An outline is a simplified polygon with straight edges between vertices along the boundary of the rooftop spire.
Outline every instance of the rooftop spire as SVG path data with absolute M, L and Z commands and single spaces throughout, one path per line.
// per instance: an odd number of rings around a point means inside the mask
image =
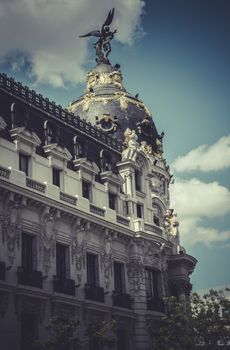
M 110 27 L 109 27 L 112 22 L 114 14 L 114 7 L 113 9 L 109 11 L 108 15 L 105 22 L 104 23 L 101 28 L 101 30 L 98 30 L 92 31 L 84 35 L 83 35 L 79 37 L 83 37 L 94 36 L 99 38 L 97 42 L 93 44 L 96 50 L 96 60 L 97 64 L 105 63 L 106 64 L 110 64 L 109 59 L 108 61 L 108 56 L 111 51 L 111 46 L 110 41 L 114 38 L 114 34 L 118 31 L 116 29 L 112 32 L 110 31 Z

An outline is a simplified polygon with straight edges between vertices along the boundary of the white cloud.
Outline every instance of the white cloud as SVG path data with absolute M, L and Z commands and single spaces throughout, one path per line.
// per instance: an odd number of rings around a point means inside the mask
M 172 169 L 177 172 L 183 172 L 200 171 L 204 172 L 222 170 L 230 167 L 230 135 L 228 135 L 219 139 L 216 143 L 210 146 L 202 145 L 183 156 L 179 156 L 172 164 Z
M 138 32 L 141 33 L 141 16 L 143 12 L 144 0 L 6 0 L 0 0 L 0 42 L 1 40 L 0 62 L 7 58 L 11 57 L 12 69 L 18 69 L 22 66 L 22 62 L 18 62 L 18 57 L 24 55 L 30 62 L 30 73 L 38 83 L 46 83 L 57 87 L 64 86 L 65 82 L 78 82 L 83 80 L 85 73 L 82 67 L 88 56 L 87 53 L 88 40 L 77 37 L 90 31 L 99 29 L 105 20 L 109 10 L 115 6 L 115 17 L 111 27 L 119 29 L 115 39 L 125 44 L 131 44 Z
M 194 244 L 198 242 L 202 242 L 208 245 L 219 242 L 224 243 L 230 240 L 230 230 L 221 230 L 211 227 L 207 227 L 208 220 L 214 218 L 216 222 L 226 215 L 230 213 L 230 191 L 225 187 L 216 182 L 206 183 L 194 178 L 193 179 L 187 180 L 178 179 L 171 188 L 171 205 L 178 214 L 178 216 L 180 223 L 180 233 L 183 244 Z

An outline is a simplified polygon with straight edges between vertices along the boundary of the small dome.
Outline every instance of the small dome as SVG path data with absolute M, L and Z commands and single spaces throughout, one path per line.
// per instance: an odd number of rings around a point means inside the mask
M 109 64 L 102 63 L 98 65 L 87 74 L 87 88 L 84 94 L 75 101 L 71 103 L 68 109 L 76 115 L 98 127 L 98 128 L 124 142 L 124 133 L 126 129 L 135 130 L 138 136 L 138 141 L 140 142 L 145 141 L 146 143 L 151 145 L 154 151 L 156 150 L 156 139 L 158 134 L 150 113 L 143 103 L 138 98 L 133 96 L 126 91 L 123 85 L 123 80 L 119 65 L 113 66 Z

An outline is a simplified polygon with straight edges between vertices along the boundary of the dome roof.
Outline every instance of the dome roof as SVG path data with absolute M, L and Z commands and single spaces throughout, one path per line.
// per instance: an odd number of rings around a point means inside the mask
M 126 129 L 135 130 L 138 136 L 138 141 L 140 142 L 145 141 L 146 143 L 151 145 L 154 151 L 156 150 L 156 140 L 158 134 L 150 113 L 142 101 L 128 93 L 123 86 L 122 77 L 119 64 L 114 66 L 108 64 L 102 63 L 98 65 L 87 74 L 87 88 L 84 94 L 68 106 L 69 111 L 82 118 L 115 137 L 117 139 L 124 141 L 124 133 Z

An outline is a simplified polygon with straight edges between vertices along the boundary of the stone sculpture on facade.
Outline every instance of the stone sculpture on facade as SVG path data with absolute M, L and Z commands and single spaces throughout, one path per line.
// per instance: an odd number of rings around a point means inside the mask
M 137 141 L 137 136 L 135 132 L 135 130 L 132 130 L 128 128 L 125 132 L 124 134 L 125 138 L 125 145 L 127 146 L 122 153 L 122 161 L 129 160 L 133 161 L 135 162 L 137 155 L 137 151 L 139 147 L 139 145 Z
M 72 227 L 72 245 L 71 249 L 72 257 L 72 263 L 75 263 L 76 270 L 76 274 L 78 281 L 79 285 L 81 282 L 82 278 L 83 268 L 85 268 L 85 261 L 86 241 L 85 235 L 87 228 L 87 222 L 83 220 L 77 219 L 74 223 Z
M 92 31 L 84 35 L 80 36 L 81 37 L 86 37 L 90 36 L 99 37 L 98 41 L 94 44 L 94 46 L 96 50 L 96 62 L 99 64 L 103 63 L 108 64 L 109 64 L 108 56 L 111 51 L 111 46 L 110 41 L 114 38 L 114 34 L 118 31 L 116 30 L 115 29 L 112 33 L 109 26 L 112 22 L 114 14 L 114 9 L 113 9 L 111 10 L 110 10 L 106 20 L 103 25 L 102 24 L 101 30 Z
M 55 257 L 54 256 L 55 248 L 55 241 L 54 220 L 54 216 L 52 212 L 50 211 L 48 207 L 46 207 L 42 215 L 41 216 L 41 228 L 40 245 L 40 250 L 43 254 L 43 265 L 45 273 L 48 274 L 48 272 L 50 268 L 51 260 L 51 256 Z
M 105 288 L 107 290 L 109 289 L 111 277 L 112 275 L 112 265 L 113 261 L 112 246 L 112 238 L 110 234 L 106 234 L 103 240 L 101 256 L 101 259 L 104 270 Z

